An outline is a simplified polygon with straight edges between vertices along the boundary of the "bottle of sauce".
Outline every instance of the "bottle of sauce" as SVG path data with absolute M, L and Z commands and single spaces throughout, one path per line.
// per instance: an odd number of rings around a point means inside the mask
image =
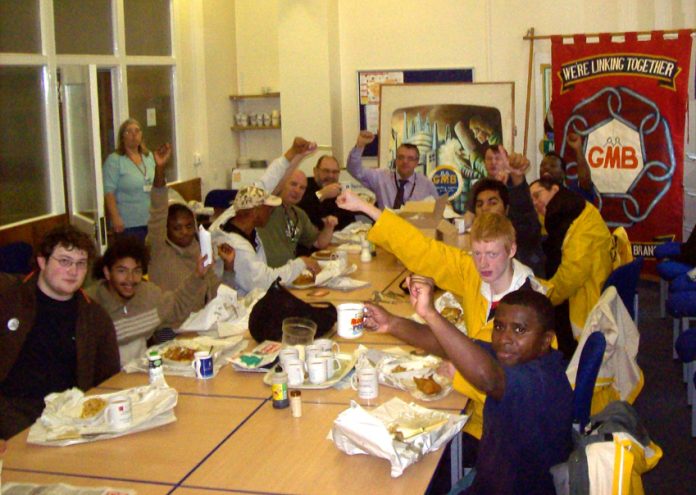
M 274 408 L 281 409 L 289 407 L 288 386 L 288 380 L 287 373 L 281 369 L 276 369 L 276 370 L 272 377 L 271 388 L 272 386 L 272 404 Z

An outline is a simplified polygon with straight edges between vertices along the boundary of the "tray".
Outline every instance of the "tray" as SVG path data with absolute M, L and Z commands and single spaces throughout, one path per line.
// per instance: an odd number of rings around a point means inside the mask
M 346 353 L 337 353 L 336 357 L 341 365 L 332 378 L 320 384 L 313 384 L 306 380 L 302 385 L 290 387 L 289 388 L 305 390 L 318 390 L 330 388 L 346 376 L 353 368 L 357 359 L 355 355 Z M 272 383 L 272 377 L 275 370 L 275 366 L 269 372 L 264 375 L 263 381 L 265 384 L 270 386 Z

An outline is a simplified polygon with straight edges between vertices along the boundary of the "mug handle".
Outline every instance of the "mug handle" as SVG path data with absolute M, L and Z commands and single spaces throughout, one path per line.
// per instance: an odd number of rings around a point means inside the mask
M 356 391 L 358 391 L 359 383 L 357 382 L 359 382 L 357 370 L 356 369 L 354 373 L 351 377 L 351 381 L 350 379 L 351 384 L 351 388 Z
M 201 377 L 201 372 L 200 367 L 201 369 L 201 363 L 200 359 L 198 359 L 194 358 L 191 364 L 192 367 L 195 373 L 195 376 L 199 378 Z

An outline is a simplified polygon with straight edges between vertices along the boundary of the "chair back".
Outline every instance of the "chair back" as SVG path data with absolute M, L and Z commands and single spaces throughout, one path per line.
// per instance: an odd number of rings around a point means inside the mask
M 33 250 L 31 245 L 22 241 L 8 244 L 4 246 L 0 247 L 0 272 L 19 274 L 28 274 L 31 270 L 31 262 Z
M 216 208 L 225 210 L 230 207 L 237 193 L 237 190 L 231 189 L 215 189 L 208 192 L 205 197 L 204 206 Z
M 611 273 L 605 282 L 602 291 L 610 286 L 614 286 L 633 320 L 636 321 L 635 306 L 634 301 L 643 261 L 642 257 L 635 258 L 635 260 L 616 269 Z
M 589 336 L 583 348 L 580 356 L 575 384 L 573 403 L 573 424 L 581 432 L 589 420 L 595 384 L 603 358 L 606 347 L 606 340 L 604 336 L 600 331 L 596 331 Z

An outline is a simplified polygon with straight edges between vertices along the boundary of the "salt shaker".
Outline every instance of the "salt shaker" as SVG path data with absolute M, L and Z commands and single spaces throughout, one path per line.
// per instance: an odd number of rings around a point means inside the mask
M 363 262 L 368 262 L 372 261 L 372 255 L 370 251 L 369 243 L 365 237 L 363 235 L 361 242 L 361 246 L 360 261 Z
M 290 393 L 290 402 L 291 412 L 293 417 L 298 418 L 302 416 L 302 407 L 301 390 L 291 390 Z

